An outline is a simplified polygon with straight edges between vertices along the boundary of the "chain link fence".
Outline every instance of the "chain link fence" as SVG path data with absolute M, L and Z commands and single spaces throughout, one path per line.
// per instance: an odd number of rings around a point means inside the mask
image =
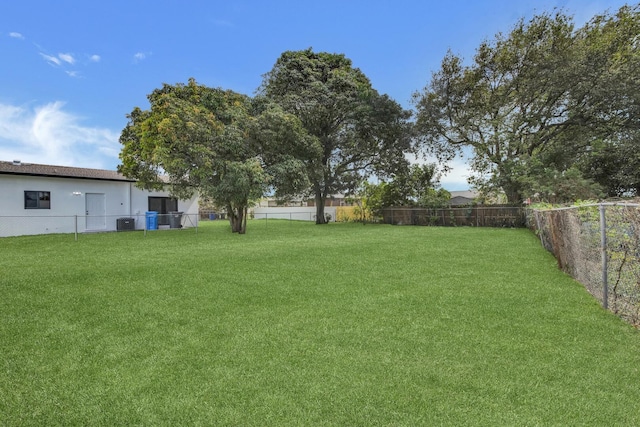
M 144 236 L 150 231 L 173 229 L 193 229 L 197 234 L 198 224 L 198 214 L 188 214 L 181 212 L 174 212 L 167 214 L 158 214 L 153 211 L 126 217 L 119 215 L 98 215 L 51 216 L 39 215 L 9 216 L 0 216 L 0 237 L 49 234 L 72 234 L 77 241 L 79 235 L 90 233 L 112 232 L 142 231 Z
M 560 268 L 582 283 L 591 294 L 600 301 L 602 305 L 634 325 L 640 327 L 640 205 L 634 204 L 601 203 L 574 207 L 543 210 L 535 209 L 529 211 L 527 217 L 529 227 L 537 233 L 543 246 L 555 255 Z

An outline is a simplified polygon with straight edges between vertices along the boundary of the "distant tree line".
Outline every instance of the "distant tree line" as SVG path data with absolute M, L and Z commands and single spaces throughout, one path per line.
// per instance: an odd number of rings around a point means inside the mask
M 447 204 L 450 195 L 439 187 L 440 173 L 448 171 L 447 163 L 460 154 L 470 156 L 473 175 L 469 182 L 483 194 L 504 194 L 512 204 L 529 197 L 551 202 L 603 196 L 639 195 L 640 189 L 639 110 L 640 6 L 624 6 L 615 13 L 598 15 L 576 30 L 571 17 L 562 12 L 544 13 L 518 22 L 510 32 L 481 43 L 471 64 L 449 52 L 427 86 L 414 94 L 415 117 L 387 95 L 376 92 L 368 78 L 343 55 L 308 50 L 284 52 L 264 78 L 254 97 L 198 84 L 194 79 L 154 90 L 148 97 L 149 109 L 134 108 L 121 135 L 120 171 L 146 189 L 170 187 L 172 194 L 181 198 L 196 192 L 227 211 L 233 232 L 245 233 L 248 206 L 268 193 L 282 199 L 294 196 L 310 196 L 315 199 L 317 224 L 325 223 L 324 204 L 329 195 L 345 192 L 366 199 L 370 210 L 394 205 L 436 207 Z M 407 160 L 409 153 L 419 153 L 440 163 L 412 164 Z

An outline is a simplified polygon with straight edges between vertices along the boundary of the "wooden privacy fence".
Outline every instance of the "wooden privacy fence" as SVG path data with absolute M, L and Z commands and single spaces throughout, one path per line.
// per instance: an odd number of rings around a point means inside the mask
M 383 222 L 387 224 L 402 225 L 445 226 L 467 226 L 490 227 L 526 227 L 526 221 L 525 208 L 516 206 L 491 205 L 493 206 L 477 206 L 454 208 L 431 209 L 425 208 L 396 207 L 383 209 Z

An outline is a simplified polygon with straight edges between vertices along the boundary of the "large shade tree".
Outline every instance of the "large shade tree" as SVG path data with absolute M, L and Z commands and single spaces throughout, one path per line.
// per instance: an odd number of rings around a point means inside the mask
M 533 156 L 548 149 L 554 139 L 574 122 L 565 103 L 567 96 L 567 85 L 561 72 L 571 60 L 570 55 L 573 38 L 573 27 L 566 16 L 560 14 L 553 16 L 541 15 L 528 22 L 521 20 L 508 35 L 498 35 L 494 41 L 486 41 L 481 44 L 471 65 L 465 66 L 462 59 L 449 52 L 442 62 L 441 69 L 435 73 L 429 86 L 414 97 L 418 112 L 418 126 L 426 148 L 442 160 L 450 160 L 465 149 L 472 151 L 472 170 L 476 173 L 474 185 L 486 189 L 498 189 L 505 192 L 510 202 L 519 202 L 523 195 L 515 172 Z
M 411 114 L 386 95 L 382 95 L 373 89 L 370 80 L 342 54 L 320 53 L 308 49 L 301 51 L 287 51 L 282 54 L 271 71 L 264 75 L 259 94 L 297 117 L 310 137 L 312 143 L 300 145 L 295 157 L 304 163 L 309 186 L 308 191 L 315 198 L 317 223 L 325 223 L 324 207 L 326 198 L 335 193 L 351 190 L 371 174 L 384 175 L 406 165 L 405 154 L 411 147 L 409 118 Z
M 599 138 L 595 138 L 587 155 L 582 157 L 580 165 L 586 176 L 598 182 L 609 196 L 640 195 L 640 5 L 621 7 L 616 13 L 597 15 L 578 32 L 577 38 L 582 54 L 582 62 L 578 64 L 586 78 L 584 83 L 589 96 L 584 105 L 590 123 L 594 123 L 605 132 L 600 132 Z
M 639 131 L 640 124 L 640 3 L 633 6 L 624 6 L 614 13 L 598 14 L 577 31 L 575 47 L 578 59 L 573 66 L 580 78 L 575 80 L 574 100 L 583 101 L 581 112 L 584 116 L 608 137 L 615 137 L 623 140 L 630 135 L 619 134 L 630 130 Z
M 597 194 L 597 188 L 584 177 L 586 171 L 577 167 L 585 157 L 591 155 L 593 142 L 619 134 L 621 127 L 634 126 L 630 117 L 637 115 L 638 72 L 630 58 L 637 58 L 637 11 L 624 7 L 618 14 L 597 16 L 584 27 L 576 32 L 570 17 L 561 12 L 537 15 L 528 21 L 522 20 L 507 34 L 498 34 L 495 39 L 481 44 L 471 64 L 465 65 L 460 57 L 449 52 L 427 87 L 413 98 L 417 109 L 417 125 L 423 146 L 445 162 L 462 153 L 471 154 L 472 184 L 486 192 L 503 192 L 511 203 L 517 203 L 541 187 L 581 189 L 566 193 L 567 198 L 578 194 Z M 617 79 L 623 82 L 614 88 Z
M 140 187 L 148 189 L 169 188 L 172 194 L 183 199 L 197 191 L 205 197 L 226 208 L 233 232 L 246 233 L 247 209 L 251 201 L 260 198 L 274 183 L 274 177 L 287 174 L 291 177 L 289 184 L 293 190 L 300 181 L 305 186 L 306 180 L 298 178 L 295 171 L 300 170 L 299 161 L 277 152 L 271 154 L 263 143 L 265 139 L 292 147 L 307 140 L 304 131 L 295 117 L 286 114 L 276 107 L 269 107 L 261 103 L 258 109 L 249 97 L 232 91 L 206 87 L 191 79 L 187 84 L 165 85 L 148 96 L 151 109 L 143 110 L 137 107 L 128 115 L 129 122 L 121 133 L 120 141 L 123 146 L 120 155 L 122 163 L 117 169 L 123 174 L 136 179 Z

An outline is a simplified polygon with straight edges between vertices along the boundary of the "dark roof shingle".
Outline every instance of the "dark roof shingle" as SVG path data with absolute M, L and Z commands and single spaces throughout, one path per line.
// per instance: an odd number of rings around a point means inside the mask
M 126 177 L 116 171 L 62 166 L 24 163 L 20 162 L 12 162 L 0 161 L 0 174 L 26 175 L 35 176 L 40 176 L 68 178 L 92 179 L 96 180 L 125 181 L 134 182 L 135 180 Z

